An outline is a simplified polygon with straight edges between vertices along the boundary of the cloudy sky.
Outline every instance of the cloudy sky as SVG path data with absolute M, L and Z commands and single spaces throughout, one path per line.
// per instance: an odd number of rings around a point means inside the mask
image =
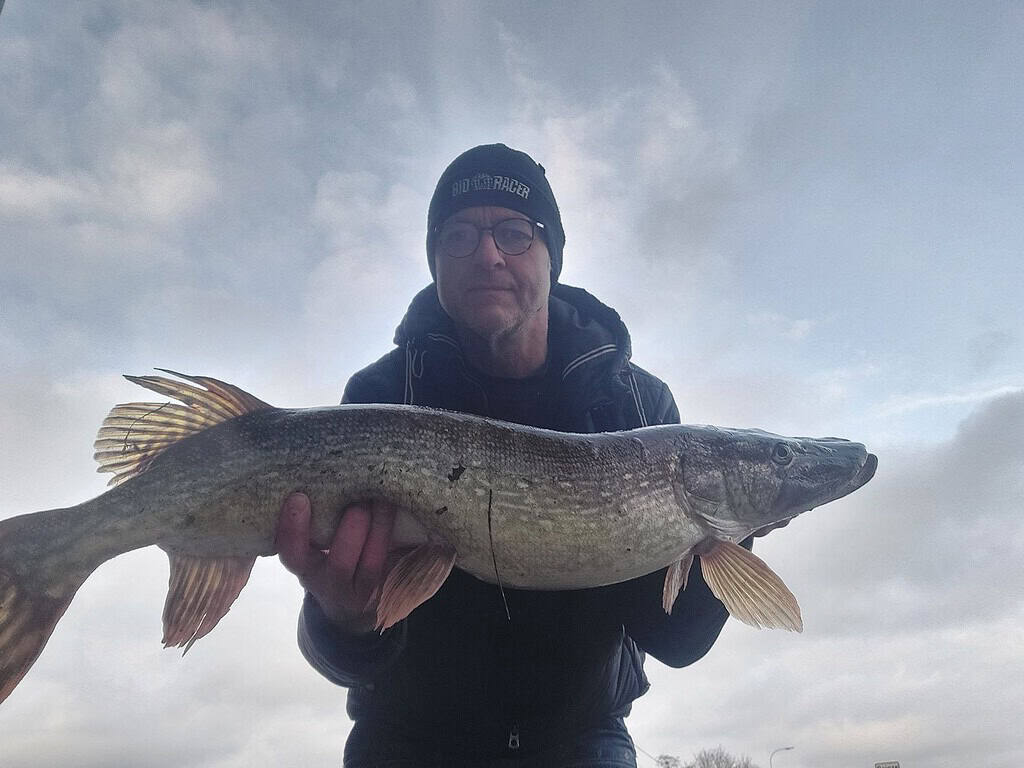
M 861 492 L 806 516 L 757 545 L 802 601 L 804 634 L 759 632 L 731 621 L 709 656 L 683 671 L 648 663 L 654 685 L 627 722 L 643 751 L 687 756 L 717 744 L 767 766 L 771 749 L 794 745 L 774 762 L 784 768 L 856 768 L 891 759 L 905 766 L 1010 768 L 1024 762 L 1019 730 L 1024 711 L 1024 311 L 1023 220 L 1024 8 L 1020 3 L 557 3 L 133 2 L 8 0 L 0 21 L 0 517 L 77 503 L 104 490 L 91 459 L 94 432 L 111 406 L 142 394 L 119 376 L 160 366 L 221 377 L 281 406 L 332 404 L 350 373 L 385 353 L 410 296 L 429 280 L 422 248 L 426 207 L 438 174 L 456 153 L 496 140 L 526 150 L 547 167 L 568 232 L 563 282 L 583 286 L 619 310 L 633 333 L 635 359 L 672 385 L 685 421 L 857 439 L 880 455 L 878 477 Z M 0 709 L 4 766 L 338 765 L 347 730 L 343 691 L 318 678 L 293 644 L 300 589 L 274 559 L 262 560 L 228 618 L 184 658 L 159 646 L 167 558 L 153 547 L 108 562 L 84 585 L 36 666 Z

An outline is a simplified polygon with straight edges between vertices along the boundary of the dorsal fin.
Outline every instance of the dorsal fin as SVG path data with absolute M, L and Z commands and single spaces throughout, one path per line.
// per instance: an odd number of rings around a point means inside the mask
M 114 474 L 109 484 L 116 485 L 144 471 L 154 458 L 174 443 L 191 435 L 248 412 L 272 408 L 269 404 L 230 384 L 208 377 L 190 376 L 164 369 L 157 369 L 194 383 L 199 386 L 159 376 L 124 376 L 129 380 L 151 390 L 171 397 L 185 404 L 163 403 L 128 403 L 115 406 L 101 425 L 94 446 L 99 472 L 110 472 Z

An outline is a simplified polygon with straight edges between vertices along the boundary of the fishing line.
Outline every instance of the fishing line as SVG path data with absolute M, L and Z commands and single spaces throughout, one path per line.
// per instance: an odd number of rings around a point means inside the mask
M 493 539 L 492 520 L 492 501 L 493 489 L 488 489 L 488 514 L 487 518 L 488 524 L 488 531 L 494 571 L 506 612 L 507 619 L 511 622 L 511 617 L 507 600 L 497 565 Z
M 122 453 L 127 453 L 129 450 L 129 437 L 136 424 L 140 421 L 170 405 L 171 405 L 171 402 L 166 402 L 153 409 L 132 421 L 127 430 L 123 442 Z M 2 9 L 2 0 L 0 0 L 0 9 Z

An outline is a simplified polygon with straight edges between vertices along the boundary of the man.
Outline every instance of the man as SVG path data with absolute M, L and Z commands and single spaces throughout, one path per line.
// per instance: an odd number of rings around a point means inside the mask
M 308 545 L 309 501 L 297 493 L 283 505 L 278 536 L 280 558 L 308 590 L 299 621 L 299 646 L 312 665 L 328 679 L 349 688 L 348 712 L 354 723 L 345 751 L 345 766 L 635 766 L 635 750 L 623 723 L 633 701 L 649 688 L 642 666 L 645 652 L 677 668 L 703 657 L 717 638 L 728 615 L 695 568 L 669 616 L 660 607 L 664 572 L 606 588 L 553 593 L 501 590 L 455 569 L 439 592 L 391 630 L 372 632 L 378 588 L 387 572 L 389 542 L 396 510 L 373 499 L 348 507 L 327 554 Z M 584 291 L 557 283 L 565 240 L 558 208 L 542 167 L 525 154 L 500 144 L 476 147 L 457 157 L 441 176 L 428 212 L 427 259 L 434 282 L 415 297 L 395 336 L 397 348 L 350 379 L 342 402 L 406 403 L 447 408 L 540 427 L 577 432 L 611 431 L 680 420 L 668 386 L 630 362 L 630 338 L 617 313 Z

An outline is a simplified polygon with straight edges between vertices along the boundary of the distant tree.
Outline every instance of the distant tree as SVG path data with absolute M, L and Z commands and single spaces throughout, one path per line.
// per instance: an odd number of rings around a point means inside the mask
M 659 768 L 684 768 L 682 761 L 677 757 L 666 754 L 661 754 L 655 759 Z
M 692 762 L 686 764 L 681 768 L 759 768 L 748 756 L 735 757 L 719 746 L 713 749 L 705 749 L 696 754 Z

